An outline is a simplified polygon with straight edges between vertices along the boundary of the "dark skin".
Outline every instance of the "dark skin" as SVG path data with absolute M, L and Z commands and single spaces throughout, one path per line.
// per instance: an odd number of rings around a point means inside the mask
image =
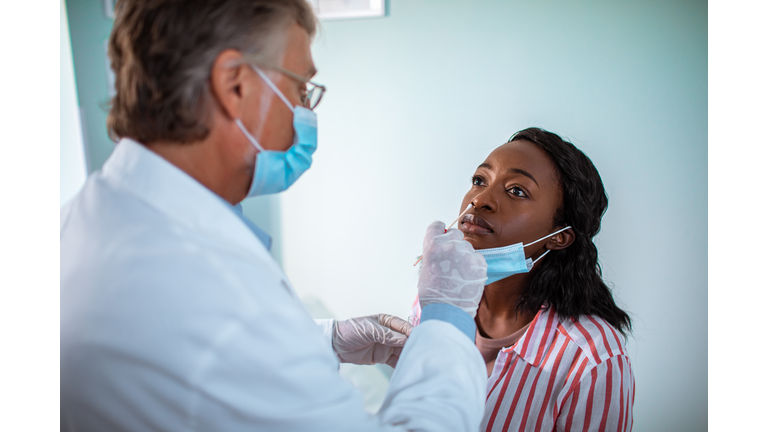
M 462 202 L 462 211 L 472 202 L 473 206 L 460 221 L 459 228 L 464 234 L 465 239 L 476 249 L 495 248 L 519 243 L 528 244 L 565 227 L 554 225 L 554 215 L 562 203 L 561 186 L 557 176 L 557 169 L 545 151 L 529 141 L 520 140 L 504 144 L 493 151 L 477 169 L 472 178 L 472 186 Z M 533 320 L 536 314 L 515 312 L 518 299 L 530 281 L 530 273 L 520 273 L 487 285 L 477 311 L 476 322 L 480 335 L 494 339 L 505 337 L 522 328 Z M 560 250 L 572 245 L 574 238 L 573 230 L 569 229 L 525 248 L 525 255 L 535 260 L 547 250 Z

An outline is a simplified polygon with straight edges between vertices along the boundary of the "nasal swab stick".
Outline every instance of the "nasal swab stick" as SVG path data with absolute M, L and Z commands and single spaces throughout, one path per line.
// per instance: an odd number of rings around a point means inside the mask
M 458 216 L 456 220 L 455 220 L 446 228 L 446 232 L 448 231 L 447 230 L 452 228 L 460 219 L 473 205 L 471 202 L 464 211 Z M 415 266 L 422 260 L 423 256 L 423 255 L 414 263 L 414 267 Z
M 456 220 L 454 220 L 451 224 L 446 230 L 447 233 L 447 229 L 451 229 L 460 219 L 473 205 L 471 202 L 464 211 L 458 216 Z

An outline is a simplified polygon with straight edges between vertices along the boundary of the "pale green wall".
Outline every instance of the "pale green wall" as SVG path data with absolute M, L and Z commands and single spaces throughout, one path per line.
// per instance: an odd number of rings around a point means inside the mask
M 328 85 L 328 94 L 318 109 L 320 142 L 312 169 L 282 197 L 284 267 L 301 295 L 318 297 L 339 317 L 385 312 L 407 315 L 415 294 L 416 270 L 411 266 L 420 249 L 425 226 L 435 219 L 454 220 L 476 165 L 514 132 L 529 126 L 544 127 L 569 138 L 592 158 L 604 181 L 611 201 L 597 242 L 606 277 L 615 287 L 616 298 L 634 316 L 635 334 L 628 345 L 636 376 L 635 431 L 706 431 L 707 427 L 707 3 L 703 1 L 613 0 L 391 0 L 388 18 L 327 22 L 313 49 L 320 83 Z
M 317 296 L 338 318 L 385 311 L 406 316 L 415 292 L 416 272 L 411 264 L 420 251 L 424 227 L 434 219 L 453 220 L 474 169 L 490 151 L 518 130 L 532 125 L 547 128 L 570 139 L 593 159 L 604 181 L 611 201 L 597 242 L 606 278 L 615 285 L 616 298 L 634 317 L 635 333 L 628 346 L 636 376 L 635 431 L 699 431 L 707 429 L 707 7 L 706 1 L 434 0 L 391 0 L 386 18 L 327 22 L 313 49 L 321 83 L 328 85 L 329 92 L 318 110 L 320 143 L 312 169 L 286 194 L 244 203 L 246 213 L 275 237 L 278 255 L 301 296 Z M 107 86 L 103 45 L 112 22 L 103 17 L 100 0 L 67 1 L 80 104 L 85 108 L 90 170 L 98 169 L 114 147 L 105 132 Z
M 70 29 L 77 87 L 77 96 L 80 103 L 83 126 L 83 140 L 85 144 L 87 167 L 89 173 L 100 169 L 114 149 L 115 144 L 108 136 L 106 126 L 109 98 L 109 91 L 105 45 L 113 25 L 113 20 L 104 14 L 103 0 L 66 0 L 66 5 Z M 256 223 L 273 237 L 272 253 L 278 262 L 282 262 L 282 246 L 280 224 L 280 208 L 274 195 L 249 200 L 243 203 L 244 214 Z
M 77 98 L 68 22 L 64 0 L 60 0 L 60 206 L 71 199 L 80 189 L 85 181 L 87 173 L 85 155 L 81 131 L 81 125 L 79 117 L 79 107 Z
M 107 82 L 107 67 L 104 44 L 112 28 L 113 20 L 106 17 L 103 11 L 103 0 L 66 0 L 66 4 L 70 30 L 77 88 L 77 94 L 81 109 L 84 140 L 87 150 L 88 173 L 99 170 L 114 148 L 114 143 L 109 139 L 106 130 L 106 118 L 109 99 L 109 88 Z

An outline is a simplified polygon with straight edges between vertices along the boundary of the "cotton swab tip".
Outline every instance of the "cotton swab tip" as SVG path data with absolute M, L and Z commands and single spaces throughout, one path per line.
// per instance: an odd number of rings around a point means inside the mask
M 447 229 L 449 229 L 453 227 L 469 209 L 473 207 L 473 205 L 471 202 L 467 207 L 457 218 L 446 230 L 445 232 L 447 232 Z
M 469 209 L 473 207 L 473 203 L 470 202 L 470 203 L 467 207 L 457 218 L 457 219 L 452 222 L 451 225 L 444 229 L 444 233 L 447 233 L 448 229 L 451 229 L 461 218 Z M 422 254 L 414 264 L 413 266 L 415 266 L 422 260 L 423 256 Z

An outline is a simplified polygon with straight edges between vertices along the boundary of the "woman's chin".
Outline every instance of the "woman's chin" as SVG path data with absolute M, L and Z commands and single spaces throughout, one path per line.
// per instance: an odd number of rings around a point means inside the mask
M 464 240 L 470 243 L 475 250 L 488 248 L 487 244 L 489 239 L 485 239 L 481 236 L 473 233 L 464 232 Z
M 473 249 L 477 250 L 479 249 L 478 244 L 475 240 L 474 242 L 473 239 L 465 237 L 465 240 L 469 242 L 472 245 Z

